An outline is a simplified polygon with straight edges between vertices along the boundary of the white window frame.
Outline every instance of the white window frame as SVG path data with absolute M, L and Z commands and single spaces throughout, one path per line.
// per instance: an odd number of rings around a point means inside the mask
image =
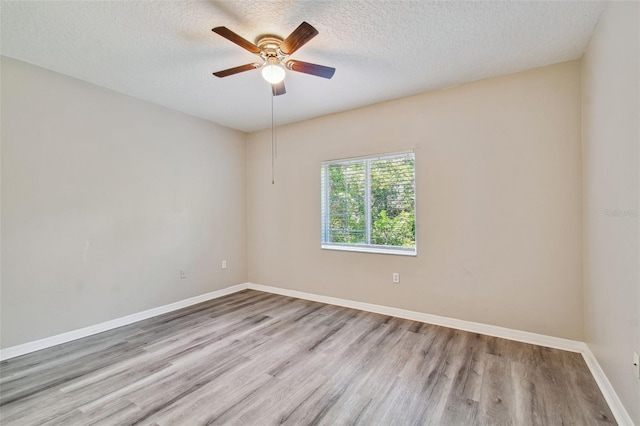
M 415 152 L 413 150 L 391 153 L 323 161 L 321 165 L 321 249 L 355 252 L 386 254 L 408 256 L 417 256 L 417 237 L 418 233 L 417 212 L 417 205 Z M 328 169 L 329 165 L 356 163 L 365 160 L 370 160 L 365 163 L 366 167 L 365 180 L 365 206 L 366 242 L 371 240 L 371 216 L 370 211 L 371 207 L 370 168 L 370 161 L 398 158 L 406 156 L 408 154 L 413 154 L 414 164 L 414 178 L 413 182 L 414 202 L 414 222 L 415 232 L 414 239 L 415 243 L 413 247 L 386 246 L 369 244 L 325 243 L 328 239 L 328 234 L 329 230 L 328 225 L 330 212 L 328 207 L 329 203 L 329 195 L 326 187 L 326 183 L 323 177 L 328 175 Z

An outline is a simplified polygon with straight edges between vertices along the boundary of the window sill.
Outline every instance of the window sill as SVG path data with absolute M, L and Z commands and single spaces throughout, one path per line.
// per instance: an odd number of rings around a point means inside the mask
M 321 247 L 324 250 L 348 251 L 353 252 L 371 253 L 378 254 L 398 255 L 403 256 L 417 256 L 417 249 L 405 249 L 407 250 L 388 248 L 383 248 L 363 246 L 347 245 L 326 244 L 322 244 Z

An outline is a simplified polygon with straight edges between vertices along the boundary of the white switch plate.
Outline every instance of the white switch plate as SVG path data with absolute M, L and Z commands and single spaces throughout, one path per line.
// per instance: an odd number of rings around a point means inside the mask
M 180 279 L 186 279 L 187 277 L 187 271 L 185 269 L 181 269 L 180 272 Z
M 640 357 L 638 353 L 634 352 L 633 358 L 633 362 L 635 374 L 636 378 L 640 379 Z
M 400 282 L 400 278 L 399 273 L 393 273 L 393 274 L 392 278 L 394 283 L 398 283 Z
M 226 260 L 223 260 L 221 264 L 221 268 L 224 269 L 226 269 L 227 265 L 227 264 Z

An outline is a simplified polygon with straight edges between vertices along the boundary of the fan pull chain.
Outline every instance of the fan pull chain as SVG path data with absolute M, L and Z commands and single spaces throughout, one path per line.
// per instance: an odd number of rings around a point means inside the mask
M 275 129 L 274 122 L 275 124 L 274 101 L 274 97 L 272 94 L 271 99 L 271 111 L 272 115 L 271 126 L 271 146 L 272 150 L 271 155 L 272 177 L 272 184 L 276 183 L 275 182 L 275 154 L 276 150 L 275 145 Z

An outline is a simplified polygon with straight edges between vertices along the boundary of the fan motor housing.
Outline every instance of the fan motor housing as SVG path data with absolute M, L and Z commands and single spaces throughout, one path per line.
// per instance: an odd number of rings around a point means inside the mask
M 256 44 L 261 50 L 260 56 L 267 62 L 273 62 L 274 57 L 279 62 L 286 56 L 280 51 L 279 47 L 283 40 L 281 37 L 274 35 L 268 34 L 260 36 L 256 39 Z

